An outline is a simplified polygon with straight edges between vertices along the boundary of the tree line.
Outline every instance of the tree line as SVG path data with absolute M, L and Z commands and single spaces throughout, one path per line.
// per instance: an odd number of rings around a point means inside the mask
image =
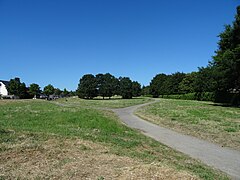
M 16 77 L 16 78 L 10 80 L 8 85 L 7 88 L 9 94 L 14 95 L 20 98 L 21 99 L 27 99 L 35 97 L 40 97 L 40 95 L 45 95 L 47 99 L 50 95 L 52 95 L 60 97 L 65 97 L 75 95 L 75 93 L 71 91 L 70 92 L 66 90 L 66 88 L 63 89 L 65 90 L 60 90 L 59 88 L 55 88 L 54 86 L 50 84 L 44 87 L 42 91 L 41 88 L 38 84 L 34 83 L 30 84 L 30 85 L 28 88 L 24 82 L 21 82 L 20 78 Z
M 163 74 L 159 74 L 154 77 L 151 82 L 149 87 L 145 88 L 153 97 L 157 97 L 167 95 L 183 95 L 177 97 L 182 98 L 189 98 L 186 94 L 192 93 L 191 99 L 202 100 L 211 100 L 215 102 L 228 103 L 234 105 L 240 105 L 240 5 L 237 8 L 237 13 L 233 22 L 232 25 L 226 25 L 224 31 L 220 33 L 219 37 L 218 48 L 214 55 L 212 59 L 206 67 L 202 67 L 196 72 L 186 74 L 178 72 L 170 75 Z
M 84 75 L 79 81 L 78 87 L 76 92 L 79 98 L 92 99 L 95 97 L 99 96 L 103 97 L 103 99 L 106 97 L 110 98 L 114 95 L 118 95 L 122 96 L 123 99 L 131 99 L 132 97 L 136 97 L 141 95 L 141 85 L 137 81 L 133 81 L 128 77 L 121 77 L 117 78 L 110 74 L 111 73 L 108 73 L 104 74 L 99 74 L 95 75 L 89 74 Z
M 76 92 L 68 92 L 65 88 L 62 92 L 60 89 L 54 87 L 50 84 L 44 87 L 43 91 L 41 91 L 39 85 L 34 83 L 27 87 L 26 87 L 25 83 L 21 83 L 19 78 L 11 79 L 8 87 L 7 88 L 10 94 L 13 94 L 22 98 L 27 98 L 35 96 L 41 93 L 45 94 L 48 96 L 52 94 L 60 95 L 63 94 L 64 96 L 77 94 L 81 98 L 90 99 L 99 96 L 111 98 L 114 95 L 120 95 L 123 99 L 128 99 L 142 95 L 150 95 L 154 97 L 164 96 L 176 98 L 199 100 L 205 100 L 223 103 L 227 103 L 233 105 L 240 105 L 240 6 L 238 6 L 235 18 L 231 25 L 226 25 L 224 31 L 219 34 L 218 48 L 213 57 L 206 67 L 200 67 L 197 72 L 186 73 L 178 72 L 169 75 L 162 73 L 156 75 L 151 81 L 149 86 L 141 86 L 137 81 L 133 81 L 128 77 L 121 77 L 117 78 L 110 74 L 110 73 L 93 75 L 89 74 L 84 75 L 80 80 Z

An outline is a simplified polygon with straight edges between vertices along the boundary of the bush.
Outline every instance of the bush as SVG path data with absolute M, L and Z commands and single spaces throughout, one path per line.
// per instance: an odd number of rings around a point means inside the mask
M 230 105 L 234 105 L 235 106 L 240 105 L 240 94 L 238 93 L 221 92 L 220 92 L 216 92 L 216 93 L 215 97 L 214 102 L 219 103 L 225 103 Z
M 192 93 L 182 94 L 166 95 L 162 97 L 164 98 L 175 99 L 190 100 L 208 101 L 214 101 L 215 97 L 215 93 L 211 92 L 204 92 L 202 93 Z
M 168 95 L 164 95 L 163 98 L 175 99 L 190 100 L 195 100 L 195 93 L 188 93 L 186 94 L 182 94 Z

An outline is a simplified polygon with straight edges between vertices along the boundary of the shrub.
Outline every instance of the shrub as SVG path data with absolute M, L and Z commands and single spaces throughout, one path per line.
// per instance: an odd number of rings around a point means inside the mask
M 208 101 L 214 101 L 215 97 L 215 93 L 211 92 L 204 92 L 202 93 L 193 93 L 181 94 L 167 95 L 163 96 L 163 98 L 174 99 L 190 100 Z

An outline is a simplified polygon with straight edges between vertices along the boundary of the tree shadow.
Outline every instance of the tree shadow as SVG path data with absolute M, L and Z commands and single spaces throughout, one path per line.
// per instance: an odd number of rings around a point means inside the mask
M 207 104 L 211 106 L 222 107 L 227 107 L 236 108 L 240 108 L 240 105 L 234 105 L 226 103 L 216 103 L 212 104 Z

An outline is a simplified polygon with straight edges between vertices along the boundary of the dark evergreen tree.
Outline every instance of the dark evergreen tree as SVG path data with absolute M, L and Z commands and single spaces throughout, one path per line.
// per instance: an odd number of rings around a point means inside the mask
M 122 77 L 124 78 L 119 78 L 119 82 L 120 88 L 119 87 L 120 91 L 120 95 L 121 95 L 123 99 L 131 99 L 133 97 L 132 86 L 132 80 L 131 82 L 130 78 L 126 77 Z
M 114 89 L 113 94 L 116 95 L 120 95 L 120 80 L 119 82 L 120 78 L 117 78 L 115 77 L 113 84 Z
M 27 88 L 25 83 L 21 83 L 20 85 L 19 94 L 20 95 L 18 95 L 20 99 L 25 99 L 30 98 L 29 91 L 28 93 L 28 88 Z
M 141 91 L 141 95 L 146 96 L 150 95 L 150 86 L 143 86 Z
M 41 87 L 37 84 L 34 83 L 30 84 L 29 90 L 29 94 L 33 97 L 39 95 L 41 91 L 40 88 Z
M 133 97 L 137 97 L 141 96 L 141 84 L 136 81 L 133 81 L 132 84 L 132 89 Z
M 17 96 L 22 99 L 23 98 L 27 98 L 29 97 L 27 89 L 25 83 L 21 83 L 20 78 L 13 78 L 15 79 L 11 79 L 8 86 L 7 87 L 9 94 Z
M 115 77 L 109 73 L 105 73 L 107 74 L 97 74 L 96 77 L 97 84 L 98 94 L 103 97 L 104 100 L 104 97 L 109 97 L 109 98 L 113 96 L 115 92 L 117 87 L 116 88 L 117 84 L 117 81 Z
M 20 92 L 20 87 L 21 81 L 20 83 L 20 78 L 19 78 L 15 77 L 17 78 L 11 79 L 9 82 L 9 86 L 8 84 L 7 89 L 9 93 L 9 94 L 17 96 L 19 96 Z
M 213 70 L 216 82 L 215 92 L 216 94 L 216 101 L 221 102 L 221 101 L 225 102 L 229 102 L 233 104 L 240 104 L 240 94 L 239 96 L 240 88 L 240 5 L 237 8 L 237 13 L 235 17 L 235 22 L 234 20 L 233 25 L 229 25 L 225 26 L 225 30 L 219 35 L 220 39 L 218 44 L 219 46 L 218 51 L 217 49 L 216 54 L 213 58 L 213 62 L 210 63 L 213 67 Z
M 180 83 L 179 86 L 179 90 L 181 94 L 194 93 L 195 91 L 194 87 L 197 74 L 197 72 L 191 72 L 193 73 L 186 74 L 186 75 Z
M 62 92 L 59 88 L 55 88 L 54 93 L 55 95 L 60 96 Z
M 169 76 L 169 78 L 167 78 L 167 81 L 169 81 L 169 83 L 167 87 L 169 94 L 180 94 L 181 92 L 179 86 L 182 81 L 185 77 L 185 74 L 184 73 L 176 72 Z
M 101 74 L 97 74 L 95 78 L 96 78 L 97 87 L 98 93 L 98 95 L 103 97 L 104 100 L 105 96 L 105 83 L 104 74 L 100 73 Z
M 50 85 L 45 86 L 43 92 L 43 93 L 47 95 L 47 96 L 55 94 L 54 93 L 55 89 L 53 85 L 49 84 Z
M 214 75 L 214 70 L 212 66 L 207 66 L 209 67 L 203 68 L 205 67 L 199 68 L 198 74 L 197 72 L 196 76 L 193 86 L 194 84 L 195 99 L 197 100 L 201 100 L 203 99 L 203 95 L 208 92 L 213 92 L 215 89 L 216 85 L 216 81 Z
M 83 98 L 92 99 L 98 95 L 97 87 L 98 85 L 97 81 L 94 75 L 90 74 L 87 74 L 83 76 L 80 80 L 78 85 L 77 94 L 79 98 Z
M 165 86 L 166 88 L 165 84 L 166 85 L 165 81 L 167 80 L 167 75 L 165 74 L 159 74 L 157 75 L 151 80 L 150 85 L 150 94 L 155 98 L 159 97 L 159 95 L 163 95 L 166 94 L 166 90 Z

